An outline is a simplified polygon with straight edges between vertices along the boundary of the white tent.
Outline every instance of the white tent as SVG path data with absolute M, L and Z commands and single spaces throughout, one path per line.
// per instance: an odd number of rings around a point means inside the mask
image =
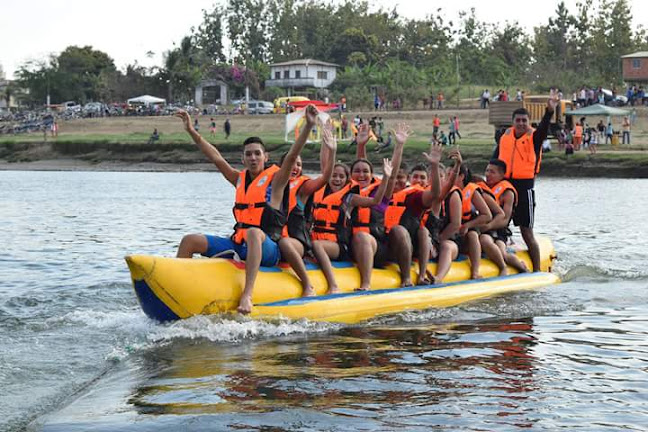
M 148 105 L 157 104 L 166 104 L 166 100 L 164 99 L 148 95 L 145 95 L 137 97 L 128 99 L 127 102 L 129 104 L 142 104 L 148 106 Z

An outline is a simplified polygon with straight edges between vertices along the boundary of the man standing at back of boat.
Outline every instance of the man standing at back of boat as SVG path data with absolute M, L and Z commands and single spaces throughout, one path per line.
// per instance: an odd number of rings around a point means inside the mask
M 252 310 L 252 293 L 260 265 L 273 266 L 279 262 L 280 254 L 278 244 L 283 227 L 286 222 L 284 193 L 289 181 L 292 168 L 300 153 L 315 122 L 318 112 L 312 104 L 305 108 L 305 125 L 301 133 L 286 155 L 280 167 L 273 165 L 267 168 L 268 154 L 261 139 L 257 137 L 250 137 L 244 141 L 242 159 L 245 169 L 241 171 L 234 168 L 225 160 L 216 147 L 208 142 L 193 128 L 190 116 L 184 111 L 179 111 L 176 115 L 183 121 L 185 129 L 205 156 L 215 164 L 223 175 L 237 190 L 233 212 L 236 220 L 235 231 L 231 237 L 218 237 L 210 235 L 192 234 L 184 236 L 180 244 L 177 254 L 178 258 L 191 258 L 196 252 L 209 257 L 228 251 L 235 251 L 245 262 L 245 285 L 237 308 L 238 312 L 246 314 Z
M 547 137 L 550 120 L 559 101 L 558 96 L 552 91 L 543 117 L 537 129 L 533 129 L 530 125 L 529 114 L 525 108 L 516 109 L 512 114 L 513 126 L 507 129 L 501 136 L 493 154 L 493 159 L 499 159 L 506 163 L 506 172 L 505 177 L 516 189 L 518 196 L 518 202 L 514 212 L 513 220 L 515 225 L 520 227 L 521 234 L 527 246 L 532 261 L 534 273 L 540 270 L 540 249 L 533 232 L 535 203 L 534 181 L 540 167 L 542 151 L 542 143 Z

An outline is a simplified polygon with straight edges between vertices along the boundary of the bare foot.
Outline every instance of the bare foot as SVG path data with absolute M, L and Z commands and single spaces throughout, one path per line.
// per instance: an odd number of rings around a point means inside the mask
M 309 297 L 316 296 L 316 293 L 312 287 L 313 286 L 310 286 L 303 289 L 302 297 Z
M 416 284 L 419 285 L 428 285 L 431 283 L 429 277 L 428 279 L 427 275 L 423 274 L 418 276 Z
M 333 286 L 329 286 L 329 288 L 327 292 L 327 294 L 334 294 L 339 292 L 339 289 L 337 285 Z
M 363 292 L 364 291 L 368 291 L 369 289 L 370 288 L 366 286 L 362 286 L 360 287 L 355 289 L 355 291 Z
M 525 262 L 524 261 L 520 261 L 520 265 L 518 270 L 519 270 L 520 273 L 527 273 L 529 270 Z
M 412 284 L 411 278 L 407 277 L 409 278 L 402 279 L 400 287 L 409 287 L 413 286 L 413 282 Z
M 482 279 L 482 276 L 478 273 L 471 273 L 471 279 L 475 280 Z
M 253 305 L 250 296 L 243 296 L 245 297 L 241 297 L 237 310 L 240 314 L 244 314 L 245 315 L 250 313 L 252 309 Z
M 508 269 L 509 268 L 505 267 L 501 269 L 500 268 L 499 276 L 507 276 L 509 274 Z
M 430 282 L 432 285 L 436 285 L 442 283 L 442 279 L 441 281 L 436 275 L 430 275 Z

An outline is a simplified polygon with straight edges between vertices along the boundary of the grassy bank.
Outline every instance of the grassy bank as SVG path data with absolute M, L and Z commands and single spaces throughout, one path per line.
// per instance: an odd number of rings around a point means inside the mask
M 40 133 L 11 136 L 0 136 L 0 160 L 10 164 L 49 160 L 54 167 L 57 160 L 78 160 L 88 164 L 90 170 L 93 164 L 105 163 L 142 164 L 159 164 L 158 169 L 173 169 L 173 165 L 183 165 L 204 164 L 205 160 L 182 129 L 179 120 L 172 117 L 129 117 L 75 120 L 61 123 L 58 137 L 45 137 Z M 542 175 L 648 178 L 648 124 L 645 111 L 640 111 L 632 134 L 633 146 L 599 146 L 601 152 L 592 156 L 584 152 L 568 157 L 556 151 L 543 155 Z M 396 113 L 382 113 L 387 130 L 400 122 L 407 122 L 415 132 L 405 148 L 405 161 L 411 166 L 421 160 L 421 152 L 426 150 L 432 130 L 432 115 L 438 112 L 442 120 L 441 130 L 447 130 L 448 117 L 457 115 L 461 122 L 462 139 L 458 141 L 465 159 L 475 172 L 482 172 L 492 152 L 493 142 L 493 128 L 487 124 L 487 110 L 445 110 L 441 112 L 419 111 Z M 257 135 L 263 138 L 274 159 L 289 148 L 284 139 L 284 120 L 282 116 L 232 116 L 231 120 L 233 133 L 227 141 L 220 130 L 224 117 L 214 117 L 219 130 L 213 135 L 209 131 L 210 116 L 199 116 L 203 136 L 216 145 L 230 161 L 240 161 L 240 144 L 247 136 Z M 319 165 L 319 144 L 307 144 L 302 155 L 306 168 L 316 169 Z M 339 144 L 338 159 L 347 163 L 353 159 L 355 150 L 348 150 L 348 141 Z M 388 153 L 374 153 L 374 145 L 369 145 L 369 158 L 378 164 Z M 153 144 L 146 144 L 154 127 L 160 132 L 160 140 Z M 359 113 L 364 119 L 375 113 Z

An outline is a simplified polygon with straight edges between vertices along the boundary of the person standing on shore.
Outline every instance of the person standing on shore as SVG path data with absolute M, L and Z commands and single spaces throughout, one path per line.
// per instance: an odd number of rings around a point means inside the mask
M 628 116 L 625 116 L 623 120 L 622 127 L 622 144 L 630 144 L 630 139 L 631 123 Z
M 439 130 L 440 126 L 440 119 L 438 115 L 436 113 L 433 119 L 433 138 L 436 138 L 438 135 Z
M 224 123 L 224 128 L 225 138 L 226 140 L 230 138 L 229 137 L 231 132 L 231 126 L 229 118 L 226 118 L 225 122 Z
M 540 249 L 533 232 L 535 203 L 534 180 L 539 171 L 542 151 L 542 143 L 547 137 L 550 120 L 559 101 L 557 96 L 553 91 L 547 103 L 544 115 L 536 130 L 530 127 L 529 114 L 525 108 L 516 109 L 512 114 L 513 126 L 507 129 L 500 138 L 492 158 L 501 160 L 506 163 L 505 179 L 509 181 L 517 191 L 518 201 L 513 217 L 514 225 L 519 226 L 521 234 L 527 246 L 535 272 L 540 271 Z
M 456 142 L 456 125 L 451 116 L 449 119 L 449 125 L 448 144 L 453 146 Z

